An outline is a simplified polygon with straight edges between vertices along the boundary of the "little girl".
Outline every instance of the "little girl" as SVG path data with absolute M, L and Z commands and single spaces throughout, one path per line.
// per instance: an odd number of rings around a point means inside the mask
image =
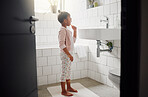
M 77 28 L 76 27 L 71 25 L 71 18 L 69 13 L 67 12 L 60 12 L 60 14 L 58 16 L 58 20 L 61 24 L 62 26 L 59 32 L 58 38 L 59 42 L 60 51 L 60 55 L 62 62 L 62 67 L 61 82 L 61 86 L 62 90 L 61 94 L 65 96 L 73 96 L 73 94 L 69 93 L 72 92 L 78 92 L 78 91 L 72 88 L 70 84 L 70 80 L 71 76 L 70 78 L 71 70 L 71 63 L 73 60 L 73 56 L 74 44 L 76 40 L 76 32 Z M 74 31 L 73 35 L 72 37 L 72 32 L 66 28 L 68 27 L 66 26 L 72 26 L 72 28 Z M 65 81 L 67 84 L 67 91 L 65 88 Z M 68 92 L 69 90 L 70 92 Z

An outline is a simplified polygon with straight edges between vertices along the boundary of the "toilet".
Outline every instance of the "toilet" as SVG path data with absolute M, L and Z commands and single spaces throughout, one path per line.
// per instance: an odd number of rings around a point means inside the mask
M 108 76 L 111 81 L 113 84 L 114 85 L 120 90 L 120 69 L 118 68 L 114 69 L 113 69 L 109 71 L 109 75 Z

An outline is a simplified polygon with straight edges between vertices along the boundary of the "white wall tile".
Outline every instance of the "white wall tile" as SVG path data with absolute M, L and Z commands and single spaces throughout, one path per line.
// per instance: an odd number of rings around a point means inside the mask
M 114 40 L 113 45 L 114 46 L 119 47 L 120 43 L 118 42 L 121 40 Z
M 81 74 L 80 77 L 82 78 L 87 77 L 87 70 L 81 70 Z
M 121 2 L 118 2 L 118 13 L 121 13 Z
M 73 57 L 73 62 L 79 62 L 81 60 L 79 59 L 77 54 L 74 54 Z
M 113 57 L 117 57 L 118 55 L 118 48 L 116 47 L 114 47 L 111 53 L 113 55 L 115 56 Z
M 99 27 L 100 25 L 100 17 L 99 16 L 94 19 L 96 19 L 96 23 L 95 27 Z
M 103 65 L 99 65 L 99 73 L 106 75 L 108 75 L 109 68 L 108 67 Z
M 72 62 L 71 67 L 72 72 L 73 71 L 77 70 L 76 65 L 77 64 Z
M 62 62 L 60 56 L 56 56 L 56 60 L 57 64 L 62 64 Z
M 89 75 L 87 75 L 90 79 L 91 77 L 91 71 L 89 70 L 87 70 L 87 74 Z
M 107 66 L 102 66 L 103 74 L 108 75 L 109 73 L 109 67 Z
M 47 57 L 38 57 L 37 60 L 37 66 L 47 66 Z
M 86 69 L 84 70 L 88 69 L 88 67 L 89 61 L 85 61 L 84 69 Z
M 110 5 L 104 5 L 104 15 L 109 15 L 110 13 Z
M 53 26 L 56 27 L 60 24 L 59 23 L 57 19 L 56 21 L 53 22 Z
M 71 77 L 70 77 L 72 81 L 74 78 L 74 74 L 75 70 L 74 73 L 72 70 L 71 75 Z
M 43 56 L 51 56 L 51 49 L 44 49 L 43 52 Z
M 113 67 L 114 61 L 115 60 L 111 57 L 107 57 L 107 66 Z
M 48 84 L 55 83 L 56 83 L 56 75 L 48 75 Z
M 95 79 L 95 73 L 97 72 L 91 71 L 91 75 L 90 78 Z
M 98 68 L 97 63 L 92 63 L 92 70 L 96 72 L 97 72 L 97 66 Z
M 38 29 L 42 27 L 40 25 L 42 24 L 40 22 L 36 22 L 35 24 L 35 28 Z M 36 31 L 37 31 L 38 30 L 36 30 Z
M 77 62 L 77 70 L 83 70 L 85 65 L 85 63 L 83 62 Z
M 118 48 L 118 58 L 121 58 L 121 48 Z
M 111 14 L 117 14 L 117 3 L 112 3 L 111 6 Z
M 38 36 L 39 35 L 43 35 L 44 34 L 44 30 L 40 28 L 37 27 L 41 25 L 36 24 L 36 31 L 35 35 Z
M 89 8 L 87 11 L 88 17 L 91 17 L 92 12 Z
M 44 35 L 50 35 L 51 33 L 51 29 L 47 28 L 45 28 L 44 31 Z
M 89 61 L 95 62 L 96 60 L 96 53 L 92 53 L 91 56 L 91 60 Z
M 42 76 L 42 71 L 43 73 L 42 68 L 42 67 L 37 67 L 37 76 Z
M 58 48 L 52 48 L 52 55 L 60 55 L 60 49 Z
M 90 11 L 92 11 L 92 15 L 93 17 L 97 17 L 97 9 L 95 8 Z
M 42 29 L 43 28 L 47 27 L 47 22 L 43 20 L 39 22 L 42 24 L 40 25 Z
M 101 64 L 97 64 L 97 72 L 100 73 L 101 69 Z
M 36 42 L 37 45 L 41 44 L 44 45 L 44 43 L 48 44 L 48 45 L 52 44 L 51 45 L 57 41 L 58 40 L 54 37 L 57 37 L 58 31 L 59 30 L 61 25 L 60 26 L 60 22 L 59 24 L 57 20 L 57 15 L 54 15 L 50 13 L 45 13 L 47 14 L 43 13 L 36 13 L 37 17 L 39 17 L 40 22 L 39 20 L 36 24 L 36 32 L 37 42 L 36 40 L 37 44 Z M 53 37 L 50 37 L 51 36 Z
M 99 57 L 96 58 L 96 63 L 101 63 L 101 58 Z
M 113 87 L 113 85 L 110 79 L 108 77 L 107 80 L 107 85 L 111 87 Z
M 87 59 L 87 57 L 82 57 L 84 58 L 80 58 L 80 61 L 86 61 Z
M 36 57 L 41 57 L 42 55 L 42 50 L 36 50 Z
M 119 46 L 121 49 L 121 40 L 119 40 Z
M 114 21 L 113 16 L 114 15 L 110 15 L 108 16 L 109 20 L 109 28 L 113 28 Z
M 52 26 L 53 28 L 53 21 L 51 20 L 49 21 L 47 21 L 47 26 L 51 28 Z
M 120 68 L 120 59 L 116 58 L 114 58 L 114 62 L 113 67 L 116 68 Z
M 106 65 L 106 56 L 100 56 L 101 60 L 100 58 L 100 63 L 104 65 Z
M 39 13 L 35 13 L 35 17 L 39 19 L 39 20 L 43 20 L 44 19 L 43 15 Z
M 80 77 L 80 71 L 75 71 L 74 74 L 74 79 L 79 79 Z
M 43 85 L 47 84 L 47 76 L 41 76 L 36 78 L 39 79 L 37 81 L 38 85 Z
M 92 67 L 93 62 L 89 62 L 88 65 L 88 70 L 93 70 L 93 65 Z
M 110 2 L 110 0 L 105 0 L 105 4 L 109 4 Z
M 101 74 L 96 72 L 95 75 L 95 80 L 99 82 L 100 82 L 101 78 Z
M 61 74 L 57 74 L 56 77 L 56 82 L 61 82 Z
M 51 20 L 51 15 L 53 14 L 49 13 L 47 13 L 43 15 L 43 19 L 46 20 Z
M 43 69 L 43 75 L 47 75 L 51 74 L 51 70 L 52 72 L 51 66 L 44 66 Z
M 109 52 L 103 52 L 103 55 L 111 57 L 114 57 L 114 55 L 113 55 Z
M 91 61 L 88 61 L 88 63 L 87 67 L 88 65 L 87 70 L 90 70 L 90 67 Z
M 52 56 L 48 57 L 48 65 L 55 65 L 56 63 L 56 56 Z
M 116 0 L 110 0 L 110 3 L 114 3 L 118 1 Z
M 104 84 L 108 83 L 107 82 L 107 76 L 106 76 L 102 74 L 101 73 L 101 78 L 100 82 Z
M 56 66 L 52 66 L 52 74 L 56 74 L 61 73 L 61 71 L 62 65 L 54 65 Z
M 52 14 L 51 16 L 51 20 L 57 20 L 57 14 Z
M 41 43 L 42 42 L 47 42 L 47 37 L 45 36 L 38 36 L 38 37 Z
M 38 46 L 39 40 L 38 36 L 35 36 L 36 40 L 35 39 L 36 44 L 36 48 Z
M 97 14 L 99 15 L 97 16 L 102 16 L 103 14 L 103 6 L 99 6 L 97 10 L 98 10 Z

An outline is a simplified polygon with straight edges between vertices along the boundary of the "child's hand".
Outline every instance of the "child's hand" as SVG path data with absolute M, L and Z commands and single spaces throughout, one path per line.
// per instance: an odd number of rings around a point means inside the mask
M 75 26 L 71 25 L 73 30 L 76 31 L 77 31 L 77 28 Z
M 68 56 L 70 59 L 72 63 L 73 60 L 73 56 L 69 55 Z

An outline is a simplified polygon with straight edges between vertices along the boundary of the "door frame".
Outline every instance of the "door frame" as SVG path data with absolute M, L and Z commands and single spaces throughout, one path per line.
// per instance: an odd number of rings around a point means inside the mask
M 122 27 L 121 36 L 121 76 L 120 93 L 120 97 L 148 97 L 148 82 L 147 84 L 148 78 L 148 70 L 144 68 L 148 68 L 147 63 L 148 65 L 148 58 L 145 56 L 148 56 L 148 47 L 146 41 L 148 41 L 148 39 L 146 38 L 148 30 L 147 24 L 148 26 L 148 21 L 146 17 L 148 14 L 146 11 L 148 8 L 148 1 L 146 0 L 134 0 L 134 2 L 131 0 L 121 0 L 121 29 Z

